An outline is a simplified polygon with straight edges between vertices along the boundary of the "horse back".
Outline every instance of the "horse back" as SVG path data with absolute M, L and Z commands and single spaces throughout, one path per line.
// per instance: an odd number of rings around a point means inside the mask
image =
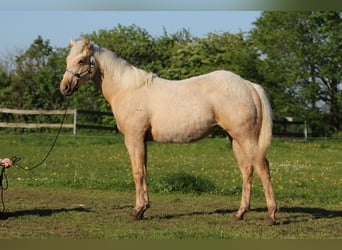
M 148 95 L 147 102 L 147 106 L 150 119 L 150 134 L 153 140 L 167 142 L 186 142 L 198 140 L 207 135 L 215 125 L 223 123 L 228 123 L 232 124 L 236 123 L 237 111 L 246 112 L 243 109 L 253 106 L 250 96 L 247 81 L 228 71 L 218 71 L 207 74 L 179 81 L 171 81 L 160 78 L 156 80 L 146 93 Z

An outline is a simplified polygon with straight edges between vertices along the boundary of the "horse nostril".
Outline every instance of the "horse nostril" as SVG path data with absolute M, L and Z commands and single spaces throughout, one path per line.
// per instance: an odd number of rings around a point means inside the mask
M 71 84 L 65 84 L 64 87 L 63 91 L 64 89 L 64 92 L 70 92 L 71 90 Z
M 69 84 L 63 84 L 65 85 L 61 85 L 60 90 L 61 91 L 63 95 L 69 95 L 71 91 L 71 85 Z

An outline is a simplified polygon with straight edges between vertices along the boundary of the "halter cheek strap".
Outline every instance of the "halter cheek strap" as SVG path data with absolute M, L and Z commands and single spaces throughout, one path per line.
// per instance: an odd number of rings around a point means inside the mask
M 92 55 L 89 59 L 89 66 L 87 70 L 81 73 L 78 73 L 71 69 L 66 68 L 64 72 L 68 72 L 72 74 L 72 75 L 78 79 L 80 79 L 87 75 L 92 73 L 95 66 L 95 60 L 93 56 Z

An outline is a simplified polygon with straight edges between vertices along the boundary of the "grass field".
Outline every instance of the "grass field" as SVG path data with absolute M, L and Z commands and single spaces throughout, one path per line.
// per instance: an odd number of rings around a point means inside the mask
M 280 210 L 277 214 L 277 225 L 268 227 L 263 224 L 263 220 L 266 215 L 265 200 L 259 178 L 254 174 L 251 211 L 246 214 L 244 221 L 236 222 L 231 219 L 239 206 L 241 191 L 241 176 L 229 142 L 223 138 L 209 138 L 193 144 L 149 144 L 148 180 L 152 207 L 146 212 L 144 221 L 128 222 L 128 214 L 134 205 L 135 195 L 129 160 L 121 135 L 84 136 L 80 135 L 75 137 L 65 134 L 60 137 L 52 154 L 42 166 L 32 171 L 26 171 L 16 168 L 6 170 L 9 187 L 4 193 L 6 212 L 1 215 L 1 227 L 0 238 L 61 239 L 67 238 L 78 239 L 266 239 L 342 239 L 342 142 L 338 140 L 316 140 L 308 141 L 274 140 L 267 156 L 271 164 L 272 180 Z M 1 133 L 0 137 L 1 157 L 14 156 L 21 157 L 20 165 L 29 167 L 40 161 L 48 150 L 54 138 L 54 134 L 9 134 Z

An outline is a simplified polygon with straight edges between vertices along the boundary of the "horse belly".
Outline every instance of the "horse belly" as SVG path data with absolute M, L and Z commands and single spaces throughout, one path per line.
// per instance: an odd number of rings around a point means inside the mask
M 169 110 L 169 111 L 157 116 L 151 123 L 151 132 L 152 140 L 160 142 L 179 143 L 183 143 L 192 142 L 200 139 L 204 137 L 209 134 L 213 127 L 216 123 L 213 114 L 209 113 L 205 114 L 198 112 L 194 111 L 182 112 L 173 112 Z

